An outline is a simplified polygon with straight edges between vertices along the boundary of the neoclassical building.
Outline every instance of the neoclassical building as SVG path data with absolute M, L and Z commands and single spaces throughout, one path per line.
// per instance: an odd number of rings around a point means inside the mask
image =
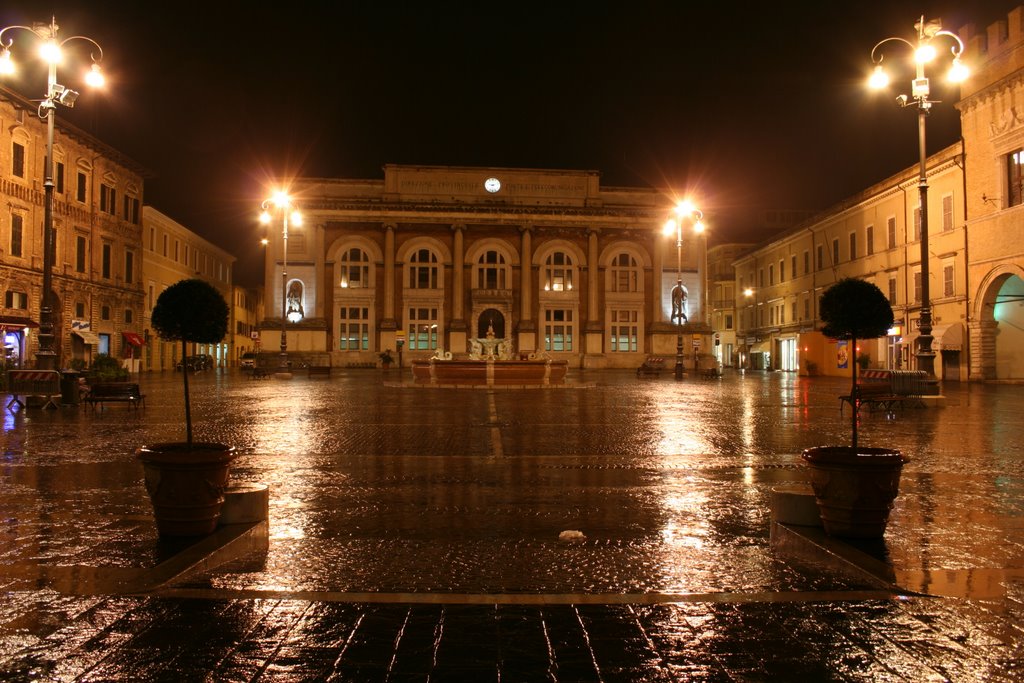
M 676 238 L 663 237 L 662 228 L 675 199 L 652 189 L 603 187 L 597 172 L 386 165 L 383 179 L 298 179 L 287 189 L 303 216 L 302 226 L 289 225 L 285 260 L 283 223 L 269 225 L 265 277 L 266 318 L 261 325 L 263 351 L 274 351 L 286 316 L 289 354 L 327 356 L 335 367 L 376 361 L 380 351 L 401 352 L 405 359 L 430 357 L 438 350 L 466 354 L 470 339 L 492 334 L 512 341 L 517 352 L 541 351 L 579 367 L 635 367 L 645 354 L 675 354 L 677 332 L 685 333 L 687 355 L 708 350 L 712 332 L 705 319 L 705 241 L 687 229 L 682 250 L 677 253 Z M 686 290 L 687 323 L 682 329 L 671 323 L 671 291 L 681 273 Z

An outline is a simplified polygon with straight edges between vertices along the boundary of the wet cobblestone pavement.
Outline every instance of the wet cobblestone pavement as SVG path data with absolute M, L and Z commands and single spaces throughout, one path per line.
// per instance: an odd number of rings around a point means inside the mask
M 269 550 L 155 586 L 144 579 L 190 550 L 158 540 L 133 450 L 141 444 L 183 439 L 180 375 L 141 376 L 148 407 L 4 412 L 0 496 L 0 677 L 6 680 L 524 680 L 578 681 L 769 680 L 1024 680 L 1024 463 L 1024 386 L 946 386 L 947 407 L 867 414 L 861 420 L 861 443 L 901 448 L 910 456 L 885 541 L 859 549 L 886 564 L 885 581 L 816 553 L 786 553 L 771 544 L 768 502 L 771 486 L 805 480 L 798 456 L 803 447 L 848 441 L 849 419 L 840 417 L 837 397 L 847 387 L 839 380 L 771 374 L 729 375 L 721 381 L 638 380 L 629 372 L 593 372 L 571 378 L 591 387 L 539 390 L 452 390 L 400 386 L 398 372 L 344 371 L 327 380 L 252 381 L 237 372 L 193 375 L 193 407 L 198 439 L 231 443 L 241 450 L 231 478 L 271 486 Z M 580 530 L 585 541 L 559 542 L 562 530 Z

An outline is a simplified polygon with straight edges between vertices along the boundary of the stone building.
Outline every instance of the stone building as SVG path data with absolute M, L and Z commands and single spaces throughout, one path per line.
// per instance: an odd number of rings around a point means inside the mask
M 232 290 L 232 273 L 235 257 L 191 231 L 179 223 L 150 206 L 143 208 L 142 226 L 145 243 L 142 278 L 145 288 L 144 319 L 144 332 L 147 342 L 143 359 L 143 370 L 172 370 L 182 356 L 181 343 L 160 340 L 151 330 L 150 321 L 153 308 L 160 294 L 171 285 L 183 279 L 198 278 L 207 281 L 221 292 L 229 306 L 229 311 L 234 312 Z M 193 344 L 188 350 L 188 355 L 205 354 L 212 356 L 216 367 L 226 367 L 233 357 L 230 347 L 233 339 L 234 320 L 229 320 L 229 335 L 219 344 Z
M 428 358 L 439 350 L 466 354 L 470 340 L 489 334 L 510 339 L 518 353 L 541 351 L 579 367 L 636 367 L 645 354 L 675 354 L 678 326 L 671 324 L 671 291 L 680 268 L 688 292 L 687 353 L 709 348 L 712 333 L 705 319 L 704 241 L 687 231 L 678 264 L 674 240 L 661 235 L 674 200 L 652 189 L 603 187 L 597 172 L 386 165 L 383 180 L 299 179 L 287 188 L 304 217 L 302 227 L 289 227 L 286 279 L 281 225 L 270 225 L 264 282 L 267 319 L 261 324 L 265 351 L 287 317 L 288 352 L 300 357 L 327 354 L 333 366 L 375 362 L 384 349 L 412 358 Z
M 141 276 L 141 212 L 145 171 L 136 162 L 58 117 L 54 141 L 54 216 L 55 247 L 52 276 L 54 295 L 54 349 L 59 367 L 88 362 L 99 352 L 122 358 L 133 357 L 142 342 L 144 297 Z M 32 367 L 38 346 L 37 332 L 42 296 L 44 201 L 44 182 L 46 154 L 46 125 L 37 115 L 38 104 L 0 86 L 0 196 L 5 204 L 0 211 L 0 284 L 4 292 L 0 320 L 7 364 L 17 367 Z
M 1024 94 L 1024 8 L 1018 6 L 1005 19 L 976 32 L 973 27 L 964 28 L 960 34 L 967 44 L 966 59 L 974 66 L 972 77 L 961 86 L 961 125 L 968 171 L 965 180 L 968 213 L 965 248 L 969 255 L 966 279 L 971 297 L 966 312 L 971 354 L 969 372 L 971 379 L 1002 380 L 1024 380 L 1024 170 L 1024 116 L 1019 107 Z

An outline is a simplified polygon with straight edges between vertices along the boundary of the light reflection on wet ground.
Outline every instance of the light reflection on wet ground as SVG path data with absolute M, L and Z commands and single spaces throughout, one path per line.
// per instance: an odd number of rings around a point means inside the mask
M 881 599 L 855 578 L 773 553 L 768 542 L 768 493 L 773 485 L 802 479 L 798 454 L 805 446 L 846 442 L 849 427 L 835 400 L 845 382 L 772 373 L 705 381 L 638 380 L 630 373 L 589 373 L 595 388 L 519 392 L 386 387 L 377 372 L 352 371 L 327 380 L 250 381 L 239 375 L 198 375 L 193 385 L 197 438 L 233 443 L 241 452 L 233 477 L 272 486 L 270 552 L 162 592 L 165 597 L 62 595 L 45 588 L 47 577 L 88 579 L 130 577 L 174 551 L 157 542 L 133 450 L 142 443 L 182 439 L 180 376 L 142 377 L 148 408 L 4 413 L 0 466 L 0 671 L 0 678 L 15 680 L 422 680 L 1020 680 L 1021 620 L 1024 616 L 1022 459 L 1024 388 L 1008 386 L 947 387 L 950 408 L 862 417 L 861 443 L 902 447 L 910 456 L 886 540 L 869 550 L 891 562 L 899 585 L 970 600 Z M 465 594 L 494 604 L 444 604 L 443 594 Z M 564 529 L 579 529 L 587 540 L 570 544 L 556 540 Z
M 846 386 L 841 380 L 799 378 L 780 373 L 732 375 L 721 381 L 637 381 L 631 372 L 589 373 L 589 389 L 480 391 L 385 386 L 374 371 L 351 371 L 327 380 L 251 381 L 238 374 L 198 374 L 192 383 L 198 439 L 233 443 L 241 452 L 232 477 L 272 486 L 271 549 L 261 570 L 210 576 L 212 586 L 303 590 L 549 592 L 808 590 L 851 587 L 847 578 L 796 570 L 768 550 L 768 494 L 772 485 L 803 480 L 798 454 L 806 446 L 847 441 L 850 421 L 840 416 L 836 397 Z M 180 376 L 142 376 L 147 409 L 31 411 L 5 416 L 3 475 L 5 520 L 0 562 L 56 561 L 121 566 L 145 564 L 158 554 L 133 449 L 140 444 L 182 438 Z M 891 419 L 880 413 L 862 417 L 861 443 L 900 447 L 911 456 L 883 551 L 901 572 L 1024 566 L 1022 547 L 1006 520 L 1021 520 L 1024 394 L 1019 386 L 947 387 L 947 409 L 906 411 Z M 563 529 L 580 529 L 587 541 L 571 546 L 556 540 Z

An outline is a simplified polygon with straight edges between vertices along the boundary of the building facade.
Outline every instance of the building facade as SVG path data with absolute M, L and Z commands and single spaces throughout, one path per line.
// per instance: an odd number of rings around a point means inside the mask
M 1024 8 L 1018 7 L 1004 19 L 976 33 L 971 26 L 960 31 L 967 44 L 966 57 L 974 66 L 972 77 L 962 85 L 959 107 L 968 170 L 965 183 L 968 211 L 966 248 L 969 254 L 966 277 L 970 294 L 967 316 L 970 349 L 969 374 L 972 379 L 997 380 L 1024 380 L 1024 171 L 1024 117 L 1019 110 L 1019 103 L 1024 96 Z
M 145 344 L 142 366 L 143 370 L 172 370 L 182 357 L 181 343 L 161 340 L 152 330 L 150 322 L 153 308 L 160 294 L 171 285 L 183 279 L 198 278 L 206 281 L 220 291 L 231 312 L 236 311 L 233 305 L 232 274 L 235 257 L 194 233 L 179 223 L 150 206 L 145 206 L 142 213 L 142 233 L 144 237 L 144 253 L 142 279 L 145 289 L 144 314 L 143 320 Z M 235 337 L 231 332 L 234 328 L 234 320 L 229 320 L 229 335 L 219 344 L 191 344 L 187 355 L 206 354 L 212 357 L 217 367 L 226 367 L 234 357 L 230 348 Z
M 229 357 L 232 366 L 238 366 L 242 355 L 250 352 L 257 353 L 261 351 L 261 336 L 259 332 L 259 323 L 264 317 L 262 294 L 262 289 L 235 285 L 232 289 L 231 322 L 230 327 L 232 338 Z
M 428 358 L 440 351 L 466 354 L 471 340 L 489 334 L 510 339 L 518 353 L 542 352 L 578 367 L 636 367 L 645 354 L 675 354 L 677 332 L 686 333 L 688 355 L 709 348 L 712 334 L 705 318 L 705 240 L 688 231 L 678 255 L 675 240 L 662 236 L 662 227 L 674 203 L 671 197 L 651 189 L 602 187 L 597 172 L 387 165 L 382 180 L 301 179 L 288 189 L 304 216 L 302 227 L 290 227 L 285 260 L 283 232 L 276 223 L 269 227 L 264 296 L 267 317 L 261 325 L 264 351 L 271 351 L 285 321 L 290 355 L 327 354 L 333 366 L 374 362 L 385 349 L 408 359 Z M 686 289 L 687 325 L 673 325 L 671 291 L 680 272 Z
M 773 238 L 735 260 L 738 341 L 744 367 L 841 375 L 850 373 L 853 361 L 863 356 L 863 368 L 916 369 L 915 345 L 922 297 L 921 276 L 921 216 L 916 167 L 888 179 Z M 958 380 L 966 377 L 967 361 L 964 344 L 968 294 L 963 152 L 958 144 L 928 158 L 930 276 L 934 347 L 939 355 L 934 370 L 941 379 Z M 827 339 L 820 333 L 819 300 L 827 288 L 846 276 L 872 281 L 888 298 L 897 321 L 887 338 L 859 341 L 857 350 L 847 348 L 846 342 Z
M 99 353 L 127 359 L 136 357 L 142 341 L 143 311 L 141 217 L 145 171 L 132 160 L 80 130 L 58 119 L 54 139 L 54 245 L 52 278 L 54 295 L 54 348 L 59 368 L 89 363 Z M 0 280 L 4 292 L 0 319 L 6 364 L 11 367 L 33 367 L 42 299 L 44 200 L 47 125 L 36 115 L 38 104 L 0 87 L 0 196 L 5 204 L 0 212 Z

